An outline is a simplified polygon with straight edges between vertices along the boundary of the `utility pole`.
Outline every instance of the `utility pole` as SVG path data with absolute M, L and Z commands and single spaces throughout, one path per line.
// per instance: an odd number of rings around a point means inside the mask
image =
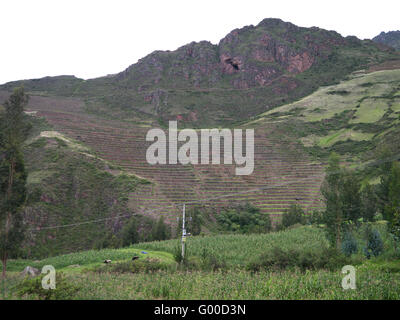
M 182 242 L 181 240 L 182 246 L 182 261 L 183 263 L 185 252 L 185 247 L 186 237 L 185 220 L 185 204 L 183 204 L 183 208 L 182 225 Z

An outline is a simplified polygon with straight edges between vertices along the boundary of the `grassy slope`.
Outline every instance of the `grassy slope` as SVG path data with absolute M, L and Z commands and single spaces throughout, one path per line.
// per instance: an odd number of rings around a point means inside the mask
M 128 215 L 128 193 L 134 191 L 137 186 L 145 181 L 132 175 L 116 174 L 111 169 L 111 164 L 95 156 L 89 148 L 52 130 L 43 119 L 31 118 L 33 129 L 24 149 L 28 174 L 27 187 L 28 192 L 27 205 L 25 209 L 25 218 L 29 225 L 44 227 L 84 222 L 90 220 L 114 217 L 118 215 Z M 113 228 L 118 227 L 118 219 L 96 223 L 79 225 L 73 228 L 46 229 L 28 232 L 28 240 L 24 249 L 25 253 L 30 256 L 39 257 L 54 255 L 92 248 L 95 243 L 103 238 L 107 232 L 111 232 Z
M 84 271 L 93 267 L 102 265 L 103 259 L 110 259 L 114 261 L 128 261 L 134 255 L 139 255 L 142 259 L 146 257 L 155 258 L 166 263 L 174 265 L 172 253 L 179 240 L 137 244 L 133 247 L 115 250 L 88 251 L 54 257 L 36 261 L 18 260 L 10 261 L 9 268 L 8 288 L 19 281 L 18 271 L 29 265 L 39 268 L 47 264 L 55 266 L 58 271 L 63 271 L 72 282 L 79 283 L 81 290 L 72 298 L 77 299 L 247 299 L 400 299 L 400 266 L 398 262 L 366 261 L 357 267 L 357 290 L 342 290 L 341 285 L 342 275 L 340 270 L 332 271 L 321 270 L 302 273 L 298 271 L 264 272 L 253 274 L 237 267 L 245 265 L 248 261 L 276 245 L 280 245 L 286 248 L 307 248 L 315 250 L 326 244 L 322 231 L 318 228 L 302 227 L 282 232 L 249 236 L 237 235 L 223 235 L 212 237 L 195 237 L 188 239 L 189 253 L 200 255 L 204 248 L 213 253 L 227 259 L 231 266 L 230 270 L 223 272 L 164 272 L 131 274 L 95 273 Z M 144 248 L 152 249 L 146 256 L 140 253 Z M 15 298 L 11 289 L 9 298 Z M 384 237 L 386 248 L 389 240 Z
M 246 126 L 267 126 L 280 128 L 279 135 L 283 132 L 288 140 L 299 140 L 306 149 L 319 157 L 323 157 L 334 151 L 346 156 L 348 160 L 355 160 L 366 161 L 376 156 L 376 150 L 385 144 L 393 153 L 400 153 L 400 145 L 399 141 L 400 133 L 400 114 L 399 109 L 400 97 L 399 93 L 400 87 L 400 69 L 387 70 L 370 73 L 356 72 L 346 80 L 336 85 L 323 87 L 314 93 L 296 102 L 279 107 L 262 114 L 256 119 L 246 124 Z

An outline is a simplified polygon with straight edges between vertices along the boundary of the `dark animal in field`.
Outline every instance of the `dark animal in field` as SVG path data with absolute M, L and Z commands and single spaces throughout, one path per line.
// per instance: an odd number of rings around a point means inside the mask
M 108 259 L 107 259 L 103 261 L 105 262 L 103 263 L 108 264 L 112 262 L 112 261 Z
M 139 256 L 133 256 L 132 259 L 132 261 L 139 259 Z

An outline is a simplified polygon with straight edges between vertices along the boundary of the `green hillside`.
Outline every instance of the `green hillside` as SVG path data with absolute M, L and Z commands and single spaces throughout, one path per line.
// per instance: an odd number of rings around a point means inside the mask
M 24 148 L 28 178 L 28 197 L 23 216 L 30 230 L 22 251 L 23 257 L 40 258 L 87 249 L 120 246 L 123 229 L 131 215 L 137 216 L 141 240 L 150 240 L 155 221 L 162 218 L 175 231 L 183 202 L 192 207 L 200 203 L 211 213 L 202 231 L 208 233 L 215 230 L 215 216 L 230 206 L 248 203 L 270 217 L 275 226 L 279 223 L 283 213 L 296 203 L 308 214 L 325 208 L 320 189 L 324 176 L 324 167 L 328 156 L 333 150 L 342 156 L 342 160 L 354 168 L 377 159 L 382 149 L 388 149 L 392 155 L 400 154 L 400 54 L 385 46 L 317 28 L 303 28 L 275 19 L 265 19 L 257 25 L 233 30 L 216 45 L 207 42 L 191 43 L 173 51 L 157 51 L 145 57 L 119 74 L 88 80 L 78 79 L 71 75 L 13 82 L 0 86 L 0 103 L 6 100 L 14 87 L 23 84 L 31 96 L 26 110 L 33 128 Z M 146 162 L 146 149 L 150 144 L 144 139 L 149 128 L 166 126 L 168 120 L 178 120 L 180 127 L 235 127 L 255 129 L 255 169 L 251 176 L 235 176 L 232 165 L 175 165 L 153 166 Z M 379 172 L 370 171 L 360 172 L 366 181 L 379 182 Z M 147 249 L 172 252 L 153 243 Z M 236 258 L 245 259 L 237 253 Z
M 28 119 L 32 126 L 32 131 L 24 149 L 28 174 L 27 187 L 28 194 L 27 201 L 24 211 L 25 220 L 29 226 L 28 237 L 23 255 L 38 257 L 50 256 L 62 253 L 92 248 L 109 234 L 121 228 L 122 221 L 127 219 L 132 213 L 128 208 L 128 194 L 135 191 L 142 183 L 147 185 L 148 181 L 126 174 L 106 161 L 98 157 L 87 147 L 78 141 L 68 138 L 53 129 L 43 119 L 32 116 Z M 72 228 L 47 228 L 48 226 L 69 225 L 77 225 Z M 85 221 L 105 219 L 101 224 L 97 223 L 84 224 Z M 118 219 L 119 214 L 124 216 Z
M 394 154 L 400 153 L 400 69 L 395 70 L 384 70 L 371 73 L 359 72 L 354 73 L 345 80 L 336 85 L 322 87 L 314 93 L 296 102 L 279 107 L 264 113 L 245 125 L 259 127 L 268 126 L 280 128 L 279 133 L 285 135 L 284 139 L 297 140 L 310 152 L 318 157 L 323 157 L 334 151 L 342 155 L 350 161 L 359 161 L 363 162 L 375 158 L 379 149 L 385 146 Z
M 113 234 L 120 238 L 120 232 L 128 219 L 119 217 L 156 209 L 149 217 L 155 219 L 162 216 L 174 224 L 182 202 L 210 198 L 228 193 L 242 192 L 260 186 L 272 184 L 268 197 L 259 192 L 245 193 L 225 199 L 231 202 L 250 202 L 264 212 L 277 217 L 293 203 L 299 203 L 308 212 L 321 207 L 319 191 L 323 169 L 309 161 L 303 153 L 312 155 L 316 161 L 323 161 L 330 152 L 335 151 L 343 155 L 345 160 L 352 161 L 354 165 L 375 159 L 380 148 L 387 146 L 393 154 L 399 153 L 400 89 L 400 70 L 385 70 L 371 73 L 356 72 L 338 84 L 321 88 L 314 93 L 294 103 L 282 106 L 262 114 L 254 120 L 242 125 L 256 129 L 256 168 L 252 180 L 226 176 L 218 178 L 218 173 L 200 166 L 159 169 L 146 165 L 144 157 L 146 145 L 142 143 L 147 128 L 120 121 L 108 120 L 91 115 L 60 98 L 32 97 L 29 112 L 33 128 L 25 149 L 28 174 L 28 204 L 26 210 L 26 220 L 36 228 L 78 223 L 72 230 L 60 228 L 29 231 L 29 245 L 25 251 L 26 256 L 41 257 L 96 247 Z M 210 201 L 209 206 L 214 210 L 231 204 L 223 199 L 219 201 Z M 290 153 L 279 146 L 283 141 L 295 147 Z M 368 172 L 368 181 L 378 181 L 378 173 Z M 81 222 L 99 219 L 105 219 L 102 223 L 86 224 Z M 274 182 L 286 181 L 283 187 L 273 188 Z M 193 190 L 193 181 L 197 181 L 197 189 L 202 192 Z
M 382 32 L 377 36 L 372 39 L 374 41 L 378 43 L 381 43 L 394 48 L 397 50 L 400 50 L 400 31 L 390 31 L 388 32 Z

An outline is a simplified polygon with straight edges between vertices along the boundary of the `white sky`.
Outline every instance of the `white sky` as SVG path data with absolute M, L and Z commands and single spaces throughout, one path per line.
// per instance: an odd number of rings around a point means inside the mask
M 278 18 L 305 27 L 317 26 L 329 30 L 335 30 L 344 36 L 354 35 L 362 39 L 371 38 L 383 31 L 400 30 L 400 0 L 375 0 L 371 1 L 339 0 L 330 1 L 320 0 L 266 0 L 262 1 L 244 0 L 237 1 L 207 0 L 122 1 L 116 0 L 105 1 L 71 0 L 0 0 L 0 37 L 2 44 L 0 50 L 0 84 L 8 81 L 58 75 L 73 75 L 86 79 L 119 72 L 154 50 L 173 50 L 192 41 L 206 40 L 216 43 L 233 29 L 252 24 L 256 26 L 263 18 Z

